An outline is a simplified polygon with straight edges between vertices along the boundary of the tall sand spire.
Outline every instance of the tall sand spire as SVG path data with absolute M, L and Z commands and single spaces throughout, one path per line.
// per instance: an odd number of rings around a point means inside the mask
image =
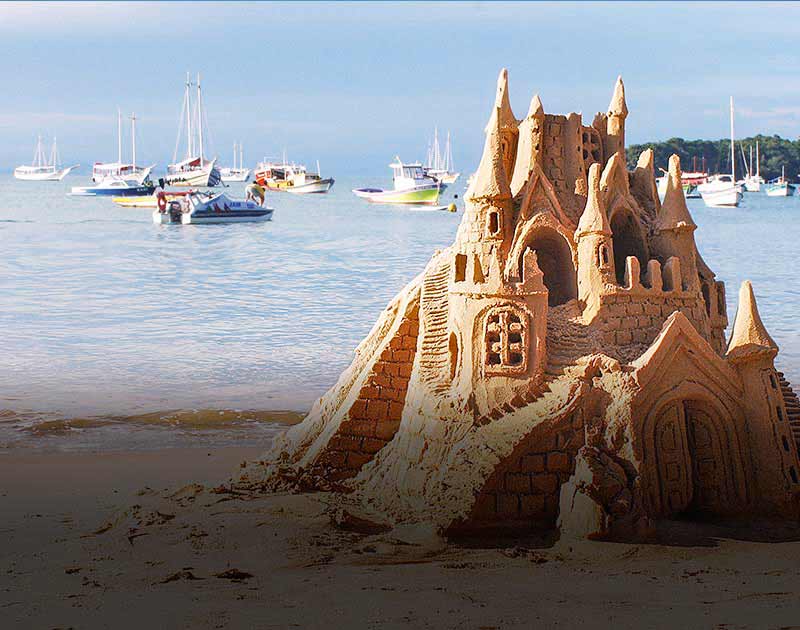
M 765 354 L 773 356 L 777 353 L 778 347 L 767 331 L 760 317 L 753 291 L 751 282 L 746 280 L 741 285 L 739 293 L 739 300 L 733 329 L 726 356 L 730 359 L 735 361 L 761 354 Z
M 670 157 L 666 191 L 657 222 L 659 231 L 667 230 L 686 229 L 695 230 L 696 226 L 689 212 L 682 187 L 680 157 L 674 154 Z

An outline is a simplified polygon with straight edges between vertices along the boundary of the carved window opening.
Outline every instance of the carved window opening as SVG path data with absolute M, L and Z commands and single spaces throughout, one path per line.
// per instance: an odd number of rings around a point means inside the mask
M 769 375 L 770 383 L 773 389 L 776 390 L 778 389 L 777 385 L 777 381 L 774 374 L 770 373 Z
M 783 411 L 781 407 L 779 405 L 776 409 L 778 420 L 782 422 L 784 419 Z
M 598 258 L 597 262 L 598 266 L 602 269 L 607 268 L 609 264 L 609 260 L 608 249 L 605 245 L 600 245 L 598 248 Z
M 473 282 L 477 284 L 485 282 L 485 277 L 483 269 L 481 262 L 480 256 L 474 254 L 473 261 Z
M 790 452 L 790 447 L 787 438 L 784 436 L 782 436 L 782 443 L 783 447 L 786 452 Z
M 513 306 L 507 306 L 494 309 L 488 313 L 485 326 L 485 365 L 487 373 L 508 374 L 524 373 L 527 369 L 528 343 L 528 316 L 526 312 Z
M 450 376 L 451 381 L 455 379 L 457 372 L 459 358 L 459 350 L 458 341 L 455 333 L 451 333 L 449 339 Z
M 497 235 L 500 230 L 499 220 L 499 216 L 497 212 L 490 212 L 488 218 L 488 230 L 490 235 Z
M 462 282 L 465 280 L 466 276 L 467 256 L 463 254 L 456 254 L 455 261 L 455 269 L 454 278 L 455 282 Z
M 624 207 L 613 213 L 610 223 L 612 233 L 616 276 L 618 284 L 624 285 L 626 264 L 627 257 L 634 256 L 639 260 L 640 268 L 646 268 L 648 261 L 647 249 L 641 227 L 633 213 Z
M 798 482 L 798 476 L 796 471 L 794 467 L 792 467 L 794 466 L 790 467 L 790 475 L 793 483 L 797 484 Z
M 701 286 L 702 295 L 704 300 L 707 314 L 710 316 L 712 315 L 712 307 L 711 302 L 710 289 L 707 283 L 703 282 Z
M 720 282 L 717 282 L 717 308 L 719 315 L 724 316 L 726 315 L 726 309 L 725 290 L 724 283 Z

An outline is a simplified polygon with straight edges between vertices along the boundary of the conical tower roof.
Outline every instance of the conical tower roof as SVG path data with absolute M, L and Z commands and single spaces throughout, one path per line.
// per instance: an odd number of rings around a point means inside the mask
M 774 357 L 779 349 L 767 331 L 759 315 L 751 283 L 750 281 L 744 281 L 740 288 L 738 305 L 732 334 L 728 345 L 727 358 L 734 361 L 746 359 L 753 356 L 766 354 Z
M 486 198 L 507 199 L 511 197 L 511 193 L 506 172 L 504 168 L 499 123 L 500 118 L 498 108 L 495 108 L 495 113 L 490 120 L 481 161 L 466 196 L 470 199 Z
M 539 152 L 534 146 L 533 129 L 537 121 L 541 122 L 544 116 L 544 109 L 537 93 L 532 99 L 528 114 L 520 124 L 519 131 L 520 136 L 514 168 L 510 183 L 512 195 L 516 197 L 521 192 L 533 171 L 535 159 Z
M 688 210 L 682 186 L 680 160 L 678 156 L 674 154 L 670 157 L 666 190 L 657 221 L 658 230 L 690 229 L 695 230 L 696 226 Z
M 519 124 L 513 113 L 510 103 L 508 89 L 508 74 L 507 69 L 503 68 L 500 72 L 497 83 L 497 88 L 495 104 L 491 117 L 484 131 L 488 133 L 493 123 L 493 119 L 498 118 L 500 129 L 507 128 L 517 129 Z
M 619 116 L 626 117 L 628 114 L 628 110 L 625 98 L 624 84 L 621 76 L 618 76 L 608 110 L 608 116 Z
M 584 211 L 581 216 L 575 236 L 578 238 L 583 235 L 593 233 L 611 234 L 610 226 L 605 208 L 603 197 L 600 190 L 601 168 L 599 163 L 595 163 L 590 166 L 588 177 L 588 195 L 586 205 Z

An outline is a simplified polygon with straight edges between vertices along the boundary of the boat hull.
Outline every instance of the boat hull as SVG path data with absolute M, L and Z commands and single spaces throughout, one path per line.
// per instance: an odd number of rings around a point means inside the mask
M 357 196 L 374 203 L 403 204 L 429 204 L 434 205 L 438 203 L 440 192 L 440 186 L 425 186 L 407 190 L 386 190 L 365 188 L 363 189 L 354 189 L 352 192 Z
M 712 191 L 701 191 L 701 196 L 705 204 L 710 207 L 734 207 L 738 206 L 742 198 L 742 192 L 736 187 L 728 187 L 730 188 Z
M 221 175 L 221 181 L 227 183 L 243 183 L 248 181 L 251 173 L 250 169 L 246 169 L 237 172 L 232 169 L 224 169 L 220 171 Z
M 268 190 L 278 192 L 284 192 L 294 194 L 323 194 L 328 192 L 333 187 L 335 180 L 330 178 L 319 180 L 300 185 L 294 185 L 290 183 L 279 183 L 266 180 L 264 185 Z
M 766 190 L 767 196 L 776 197 L 784 197 L 793 196 L 795 192 L 795 188 L 792 184 L 787 184 L 769 185 L 768 183 Z
M 74 166 L 56 171 L 43 173 L 27 172 L 18 168 L 14 172 L 14 177 L 19 180 L 26 181 L 60 181 L 64 179 L 68 173 L 76 167 Z
M 142 186 L 132 187 L 127 189 L 115 188 L 102 188 L 87 186 L 89 187 L 73 187 L 68 195 L 73 196 L 103 196 L 126 197 L 140 197 L 149 195 L 152 191 L 151 187 Z
M 200 187 L 213 187 L 218 185 L 222 181 L 219 169 L 216 167 L 214 162 L 212 162 L 201 168 L 197 168 L 168 173 L 164 177 L 164 181 L 168 184 L 173 186 Z

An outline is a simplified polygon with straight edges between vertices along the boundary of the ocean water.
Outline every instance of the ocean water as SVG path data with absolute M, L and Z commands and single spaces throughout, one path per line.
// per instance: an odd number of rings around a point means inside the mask
M 388 185 L 388 177 L 339 179 L 330 195 L 304 197 L 271 193 L 269 203 L 277 209 L 271 223 L 218 226 L 159 226 L 152 223 L 150 209 L 119 208 L 108 198 L 68 198 L 68 189 L 88 179 L 79 174 L 57 183 L 19 182 L 6 173 L 0 176 L 0 453 L 18 449 L 103 450 L 266 443 L 287 422 L 292 422 L 332 385 L 388 301 L 421 270 L 435 250 L 451 244 L 461 217 L 462 181 L 447 190 L 443 204 L 458 196 L 459 213 L 372 205 L 352 196 L 351 187 Z M 739 282 L 752 279 L 764 322 L 782 349 L 777 362 L 791 380 L 800 384 L 800 323 L 797 318 L 800 198 L 779 199 L 749 194 L 739 209 L 707 209 L 699 199 L 688 201 L 698 227 L 696 238 L 705 260 L 728 287 L 729 320 L 733 323 Z M 233 185 L 231 193 L 241 196 L 244 185 Z

